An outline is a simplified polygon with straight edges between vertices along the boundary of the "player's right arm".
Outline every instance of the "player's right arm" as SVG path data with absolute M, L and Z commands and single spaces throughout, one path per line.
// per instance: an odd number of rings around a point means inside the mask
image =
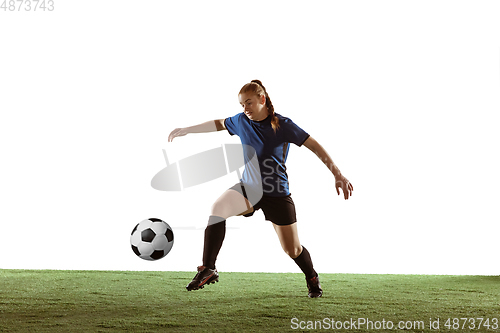
M 219 119 L 215 120 L 211 120 L 201 124 L 183 128 L 177 128 L 173 130 L 170 134 L 168 138 L 168 142 L 172 142 L 175 137 L 183 136 L 190 133 L 205 133 L 223 130 L 226 129 L 224 122 L 225 119 Z

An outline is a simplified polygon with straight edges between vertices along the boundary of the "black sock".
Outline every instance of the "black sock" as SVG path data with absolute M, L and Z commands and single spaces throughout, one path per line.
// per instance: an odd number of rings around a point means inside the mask
M 298 257 L 293 259 L 297 265 L 298 265 L 305 275 L 307 279 L 310 279 L 318 275 L 316 271 L 314 270 L 312 261 L 309 253 L 307 249 L 303 246 L 302 245 L 302 249 L 303 249 L 301 253 Z
M 215 262 L 218 254 L 221 248 L 223 241 L 225 237 L 226 225 L 226 220 L 221 217 L 210 215 L 208 225 L 205 231 L 204 243 L 203 258 L 203 266 L 207 267 L 211 269 L 215 269 Z

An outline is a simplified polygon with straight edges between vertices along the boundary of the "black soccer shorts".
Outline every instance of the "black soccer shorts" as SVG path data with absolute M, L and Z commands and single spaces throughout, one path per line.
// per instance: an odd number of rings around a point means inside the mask
M 266 220 L 270 221 L 278 225 L 289 225 L 297 222 L 296 215 L 295 206 L 290 194 L 282 197 L 276 197 L 264 195 L 262 197 L 253 207 L 253 212 L 243 215 L 246 217 L 252 216 L 255 211 L 262 209 Z M 248 200 L 245 188 L 241 182 L 231 187 L 230 189 L 237 191 L 241 194 Z

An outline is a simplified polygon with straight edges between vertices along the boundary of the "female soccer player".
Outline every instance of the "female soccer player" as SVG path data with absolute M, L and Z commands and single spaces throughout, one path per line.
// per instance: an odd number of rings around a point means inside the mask
M 205 231 L 203 258 L 203 264 L 197 268 L 198 272 L 194 278 L 186 287 L 188 291 L 200 289 L 206 285 L 218 281 L 219 275 L 214 264 L 225 237 L 226 221 L 229 217 L 238 215 L 251 216 L 255 210 L 262 209 L 266 219 L 272 222 L 283 249 L 296 263 L 305 274 L 309 297 L 321 297 L 323 292 L 308 250 L 299 242 L 295 207 L 289 191 L 285 164 L 290 143 L 294 143 L 298 146 L 304 145 L 313 152 L 324 162 L 335 177 L 335 187 L 338 194 L 341 187 L 346 201 L 352 194 L 353 186 L 342 174 L 323 147 L 307 133 L 289 119 L 274 112 L 274 107 L 264 86 L 259 80 L 254 80 L 242 87 L 238 95 L 243 111 L 235 116 L 207 122 L 202 124 L 185 128 L 177 128 L 170 133 L 168 140 L 170 142 L 176 137 L 183 136 L 190 133 L 199 133 L 226 130 L 232 135 L 238 135 L 243 145 L 251 146 L 257 155 L 261 178 L 258 182 L 261 195 L 255 196 L 260 200 L 249 200 L 250 194 L 259 192 L 246 169 L 240 182 L 224 192 L 212 205 L 208 225 Z

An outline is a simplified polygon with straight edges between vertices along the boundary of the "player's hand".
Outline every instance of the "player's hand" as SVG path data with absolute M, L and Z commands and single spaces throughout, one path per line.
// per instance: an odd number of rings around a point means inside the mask
M 353 189 L 353 185 L 342 175 L 338 175 L 340 176 L 335 177 L 335 185 L 338 195 L 340 195 L 339 187 L 340 188 L 341 188 L 343 192 L 345 200 L 347 200 L 352 194 Z
M 190 132 L 185 128 L 175 128 L 170 134 L 168 138 L 168 142 L 172 142 L 172 140 L 176 137 L 184 136 Z

